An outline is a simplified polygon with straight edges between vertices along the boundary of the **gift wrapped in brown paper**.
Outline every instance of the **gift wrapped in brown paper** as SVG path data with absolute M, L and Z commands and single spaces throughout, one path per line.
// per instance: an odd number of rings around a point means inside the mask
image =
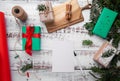
M 50 1 L 45 1 L 43 2 L 41 3 L 43 4 L 38 5 L 39 14 L 40 16 L 40 20 L 45 23 L 52 23 L 54 20 L 54 15 L 52 5 Z
M 105 41 L 99 49 L 95 54 L 93 59 L 98 63 L 105 67 L 108 67 L 109 64 L 115 55 L 115 54 L 117 50 L 112 46 L 110 42 L 106 41 Z M 105 56 L 107 52 L 108 54 L 109 52 L 109 55 Z M 111 53 L 112 54 L 110 54 L 110 53 Z

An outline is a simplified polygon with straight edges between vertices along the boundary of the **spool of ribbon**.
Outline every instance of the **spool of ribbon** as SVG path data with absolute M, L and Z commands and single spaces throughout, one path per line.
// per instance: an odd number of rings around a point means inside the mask
M 34 27 L 29 26 L 27 26 L 26 30 L 26 34 L 24 34 L 23 32 L 22 37 L 28 39 L 26 40 L 25 49 L 26 53 L 28 53 L 31 57 L 32 53 L 32 37 L 36 38 L 40 38 L 40 33 L 36 34 L 34 32 Z
M 12 12 L 13 16 L 19 19 L 24 22 L 24 20 L 25 22 L 27 18 L 27 14 L 22 7 L 18 6 L 14 6 L 12 9 Z
M 6 31 L 5 18 L 5 17 L 3 12 L 0 12 L 0 81 L 11 81 L 10 70 L 10 65 L 9 61 L 8 48 L 7 42 Z

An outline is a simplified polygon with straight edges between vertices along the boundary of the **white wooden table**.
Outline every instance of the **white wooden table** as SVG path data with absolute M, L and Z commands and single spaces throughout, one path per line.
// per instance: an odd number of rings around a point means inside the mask
M 84 17 L 84 22 L 81 22 L 77 24 L 73 25 L 68 28 L 62 29 L 56 32 L 48 34 L 45 25 L 41 22 L 40 21 L 38 11 L 36 10 L 37 6 L 40 2 L 40 0 L 1 0 L 0 3 L 0 11 L 6 12 L 5 13 L 6 20 L 7 26 L 7 34 L 8 38 L 9 50 L 11 66 L 11 71 L 12 81 L 95 81 L 95 80 L 89 73 L 91 67 L 96 65 L 96 64 L 93 60 L 94 53 L 95 53 L 104 41 L 104 40 L 96 36 L 90 36 L 89 37 L 88 32 L 83 26 L 86 22 L 89 22 L 90 10 L 86 10 L 82 12 Z M 49 71 L 43 70 L 31 70 L 29 71 L 30 75 L 30 77 L 20 75 L 17 70 L 17 69 L 19 66 L 20 61 L 21 60 L 13 58 L 16 56 L 14 47 L 17 37 L 19 30 L 19 28 L 17 24 L 16 23 L 15 19 L 11 13 L 11 10 L 14 5 L 19 5 L 23 7 L 28 14 L 28 19 L 26 23 L 19 23 L 22 25 L 30 25 L 28 24 L 40 25 L 42 28 L 42 38 L 41 36 L 42 42 L 42 51 L 39 52 L 41 59 L 41 65 L 51 65 L 51 62 L 50 62 L 52 54 L 52 48 L 49 48 L 48 50 L 49 43 L 54 41 L 54 42 L 58 40 L 61 41 L 69 41 L 73 42 L 74 46 L 74 50 L 77 54 L 83 70 L 86 72 L 87 76 L 87 77 L 85 80 L 83 77 L 80 70 L 75 70 L 75 72 L 71 73 L 53 73 Z M 25 52 L 21 50 L 22 46 L 20 41 L 16 46 L 17 54 L 19 54 L 23 61 L 27 61 L 28 57 L 27 59 Z M 90 47 L 86 47 L 82 45 L 82 41 L 84 40 L 87 39 L 92 40 L 94 44 Z M 57 5 L 65 1 L 63 0 L 54 0 L 52 1 L 53 5 Z M 78 0 L 81 7 L 87 4 L 87 0 Z M 76 68 L 78 66 L 76 62 L 75 63 Z M 33 57 L 35 60 L 35 56 L 33 53 Z M 91 4 L 91 2 L 93 1 L 89 0 Z

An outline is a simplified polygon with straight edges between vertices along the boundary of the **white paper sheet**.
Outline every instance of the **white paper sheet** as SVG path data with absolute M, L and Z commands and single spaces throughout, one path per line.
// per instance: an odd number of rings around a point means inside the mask
M 67 41 L 56 41 L 58 42 L 55 41 L 52 47 L 53 47 L 52 63 L 52 72 L 74 72 L 74 60 L 73 47 L 72 43 Z

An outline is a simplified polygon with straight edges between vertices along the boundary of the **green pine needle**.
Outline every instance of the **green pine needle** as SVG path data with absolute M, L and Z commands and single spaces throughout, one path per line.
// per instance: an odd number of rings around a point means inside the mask
M 17 55 L 13 58 L 17 59 L 19 56 L 20 55 Z
M 21 70 L 23 73 L 30 69 L 32 69 L 33 66 L 32 63 L 31 64 L 27 64 L 22 67 Z
M 90 46 L 94 43 L 90 40 L 83 40 L 82 45 L 89 46 Z
M 44 5 L 42 4 L 40 5 L 38 5 L 37 9 L 40 11 L 44 11 L 48 8 Z
M 114 53 L 114 51 L 115 50 L 111 49 L 107 51 L 102 54 L 102 57 L 109 57 L 113 55 Z

